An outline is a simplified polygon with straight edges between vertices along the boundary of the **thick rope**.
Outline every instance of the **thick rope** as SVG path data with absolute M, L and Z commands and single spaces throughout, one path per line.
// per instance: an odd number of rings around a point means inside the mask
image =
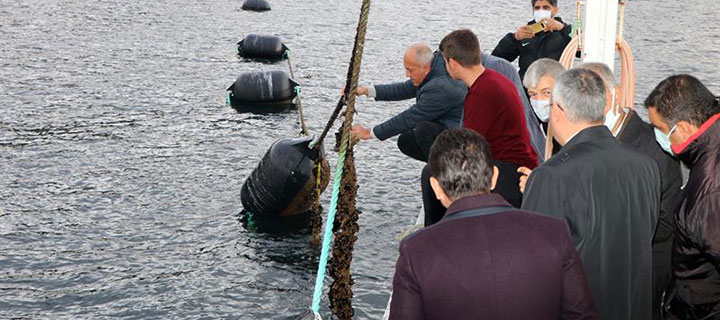
M 356 34 L 354 48 L 353 46 L 352 57 L 353 57 L 349 66 L 348 71 L 344 94 L 339 100 L 328 122 L 320 135 L 310 146 L 313 147 L 322 143 L 339 115 L 343 106 L 350 103 L 351 97 L 353 101 L 353 113 L 354 111 L 354 103 L 358 80 L 358 77 L 352 77 L 355 75 L 359 75 L 360 63 L 364 46 L 364 42 L 367 28 L 370 0 L 364 0 L 361 8 L 361 12 Z M 353 83 L 353 78 L 355 79 Z
M 346 149 L 347 143 L 342 143 L 342 147 L 339 153 L 335 173 L 333 184 L 333 188 L 330 205 L 330 211 L 329 211 L 322 242 L 321 254 L 317 272 L 311 308 L 316 318 L 319 318 L 319 311 L 323 285 L 329 254 L 330 244 L 339 195 L 342 174 L 344 166 L 344 161 L 346 154 Z
M 353 53 L 352 69 L 349 73 L 348 83 L 346 85 L 347 106 L 345 112 L 345 120 L 339 132 L 342 136 L 340 148 L 347 147 L 345 162 L 338 210 L 332 259 L 330 263 L 330 273 L 334 281 L 331 285 L 329 293 L 330 307 L 334 315 L 339 319 L 352 319 L 354 315 L 351 301 L 353 296 L 352 289 L 353 281 L 351 276 L 350 267 L 352 260 L 352 254 L 359 229 L 357 222 L 358 218 L 358 211 L 355 205 L 357 193 L 357 179 L 354 161 L 353 143 L 350 136 L 350 131 L 355 111 L 355 105 L 365 38 L 367 29 L 370 0 L 363 0 Z
M 315 172 L 316 178 L 316 198 L 311 210 L 312 210 L 311 219 L 311 244 L 315 246 L 319 245 L 321 240 L 322 218 L 322 208 L 320 205 L 320 199 L 322 191 L 322 165 L 323 167 L 322 160 L 317 163 Z
M 315 173 L 316 175 L 316 198 L 311 208 L 311 244 L 316 245 L 320 242 L 320 233 L 322 226 L 322 209 L 319 202 L 322 191 L 321 181 L 322 167 L 323 157 L 317 161 Z M 298 120 L 301 126 L 301 130 L 300 134 L 304 136 L 309 136 L 310 134 L 305 121 L 302 104 L 302 93 L 301 86 L 295 86 L 296 96 L 296 101 L 298 116 Z M 291 54 L 290 50 L 286 50 L 285 55 L 286 60 L 287 60 L 290 77 L 295 80 L 295 78 L 291 61 Z
M 350 135 L 350 130 L 355 108 L 356 93 L 359 79 L 360 68 L 367 28 L 370 4 L 370 0 L 363 0 L 352 53 L 352 59 L 349 65 L 344 97 L 340 99 L 322 134 L 310 147 L 320 146 L 344 105 L 347 101 L 345 120 L 341 128 L 342 136 L 339 145 L 339 152 L 335 174 L 329 214 L 327 219 L 316 280 L 311 309 L 315 315 L 316 319 L 320 319 L 319 310 L 323 283 L 327 266 L 332 233 L 335 222 L 335 216 L 338 210 L 353 213 L 355 222 L 357 218 L 357 212 L 354 205 L 357 187 Z M 347 315 L 347 307 L 344 314 L 339 314 L 336 310 L 332 310 L 339 319 L 352 319 L 352 309 L 349 302 L 340 304 L 348 307 L 351 314 Z M 331 306 L 338 305 L 332 294 L 330 294 Z M 350 251 L 352 250 L 355 234 L 351 235 Z M 337 204 L 342 197 L 343 203 L 339 205 Z M 341 183 L 344 191 L 341 196 Z M 349 273 L 349 260 L 346 268 Z M 351 182 L 355 182 L 351 185 L 347 185 Z

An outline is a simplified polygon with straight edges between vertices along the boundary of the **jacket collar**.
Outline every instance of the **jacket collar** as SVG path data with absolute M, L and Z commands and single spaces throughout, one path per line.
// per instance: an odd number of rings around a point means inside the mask
M 512 207 L 502 196 L 495 194 L 486 194 L 470 196 L 464 197 L 454 201 L 447 210 L 443 220 L 447 217 L 453 214 L 464 211 L 488 207 L 505 206 L 512 208 Z
M 418 89 L 422 87 L 433 78 L 444 75 L 448 75 L 445 65 L 445 61 L 442 55 L 439 51 L 435 51 L 433 60 L 431 63 L 431 70 L 425 78 L 418 87 Z
M 693 165 L 706 154 L 709 149 L 716 150 L 717 146 L 720 145 L 720 113 L 713 116 L 709 119 L 700 127 L 698 132 L 691 136 L 687 141 L 680 145 L 673 145 L 671 149 L 675 152 L 679 159 L 689 166 Z
M 598 125 L 586 128 L 580 131 L 573 137 L 562 147 L 561 151 L 565 149 L 569 148 L 575 145 L 590 141 L 606 138 L 610 138 L 614 139 L 614 137 L 610 131 L 603 125 Z

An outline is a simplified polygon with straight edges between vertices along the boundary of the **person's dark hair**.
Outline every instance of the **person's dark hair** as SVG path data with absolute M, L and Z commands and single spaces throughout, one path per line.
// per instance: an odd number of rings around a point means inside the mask
M 494 164 L 488 143 L 481 135 L 470 129 L 452 129 L 443 131 L 436 139 L 430 150 L 428 162 L 430 174 L 437 179 L 445 192 L 451 199 L 457 199 L 467 196 L 490 192 Z
M 557 0 L 546 0 L 544 1 L 548 1 L 553 7 L 557 7 Z M 541 0 L 531 0 L 531 4 L 534 8 L 535 3 Z
M 482 64 L 482 55 L 477 37 L 470 29 L 461 29 L 460 30 L 456 30 L 445 36 L 442 40 L 439 47 L 440 51 L 446 60 L 453 59 L 459 62 L 462 66 L 467 68 L 473 66 Z
M 673 125 L 680 121 L 686 121 L 694 125 L 699 127 L 711 117 L 720 112 L 720 103 L 718 100 L 701 81 L 691 75 L 683 74 L 671 76 L 662 81 L 656 86 L 645 100 L 644 105 L 648 108 L 654 107 L 669 125 Z

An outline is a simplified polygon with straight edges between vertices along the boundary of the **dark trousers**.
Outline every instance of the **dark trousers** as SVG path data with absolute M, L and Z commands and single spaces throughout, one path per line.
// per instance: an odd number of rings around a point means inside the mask
M 519 190 L 519 182 L 520 174 L 516 172 L 519 166 L 501 161 L 494 161 L 499 170 L 499 175 L 497 184 L 493 192 L 500 195 L 514 207 L 519 208 L 521 204 L 522 195 Z M 426 164 L 422 171 L 421 178 L 422 197 L 425 216 L 425 225 L 426 227 L 438 222 L 444 216 L 446 209 L 437 198 L 430 185 L 430 179 L 429 166 Z
M 428 161 L 429 151 L 435 139 L 445 128 L 444 126 L 433 122 L 423 121 L 418 123 L 414 129 L 405 132 L 400 135 L 398 139 L 398 147 L 402 153 L 420 161 L 426 162 Z

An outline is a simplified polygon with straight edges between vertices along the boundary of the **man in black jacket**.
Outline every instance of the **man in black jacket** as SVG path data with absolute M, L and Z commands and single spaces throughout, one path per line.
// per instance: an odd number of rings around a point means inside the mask
M 683 199 L 676 220 L 676 234 L 673 255 L 673 288 L 668 295 L 666 308 L 669 312 L 669 319 L 720 319 L 720 101 L 697 79 L 688 75 L 676 75 L 663 80 L 650 94 L 645 101 L 658 143 L 666 152 L 674 154 L 690 168 L 689 180 L 684 188 Z
M 542 58 L 550 58 L 555 60 L 559 60 L 566 46 L 571 40 L 571 36 L 572 26 L 565 24 L 561 18 L 556 16 L 558 11 L 557 0 L 531 0 L 534 12 L 535 19 L 520 27 L 513 33 L 509 33 L 503 38 L 500 41 L 493 51 L 492 55 L 503 58 L 511 62 L 519 57 L 519 73 L 521 78 L 523 78 L 528 67 L 536 60 Z M 544 30 L 537 33 L 533 32 L 531 25 L 542 21 L 546 21 L 547 25 Z
M 585 266 L 590 287 L 603 319 L 623 320 L 651 318 L 652 281 L 651 271 L 652 259 L 651 244 L 658 218 L 661 184 L 658 166 L 654 160 L 618 142 L 603 124 L 606 101 L 606 90 L 601 78 L 591 70 L 573 69 L 560 74 L 555 78 L 550 115 L 550 121 L 558 141 L 563 147 L 558 153 L 534 170 L 528 179 L 522 205 L 524 209 L 562 218 L 566 221 L 571 236 Z
M 654 159 L 657 163 L 660 170 L 662 185 L 659 220 L 653 239 L 653 269 L 653 319 L 661 319 L 660 309 L 663 293 L 669 284 L 671 276 L 671 258 L 675 220 L 675 213 L 679 206 L 681 198 L 682 175 L 679 162 L 667 153 L 663 151 L 656 142 L 652 127 L 641 119 L 639 115 L 632 109 L 619 107 L 619 95 L 620 91 L 616 84 L 615 78 L 608 66 L 602 63 L 585 63 L 576 67 L 593 71 L 602 78 L 608 90 L 606 94 L 608 103 L 605 109 L 605 125 L 617 138 L 622 143 Z
M 426 162 L 430 147 L 438 134 L 445 129 L 459 128 L 463 114 L 463 104 L 467 90 L 466 86 L 461 82 L 450 78 L 445 67 L 445 62 L 441 54 L 432 52 L 426 44 L 414 44 L 406 50 L 403 60 L 408 81 L 390 84 L 358 87 L 357 94 L 372 97 L 378 101 L 396 101 L 414 98 L 416 103 L 407 109 L 382 123 L 371 128 L 367 128 L 360 125 L 353 125 L 352 132 L 355 137 L 366 140 L 376 138 L 382 141 L 399 134 L 398 145 L 401 152 L 417 160 Z

